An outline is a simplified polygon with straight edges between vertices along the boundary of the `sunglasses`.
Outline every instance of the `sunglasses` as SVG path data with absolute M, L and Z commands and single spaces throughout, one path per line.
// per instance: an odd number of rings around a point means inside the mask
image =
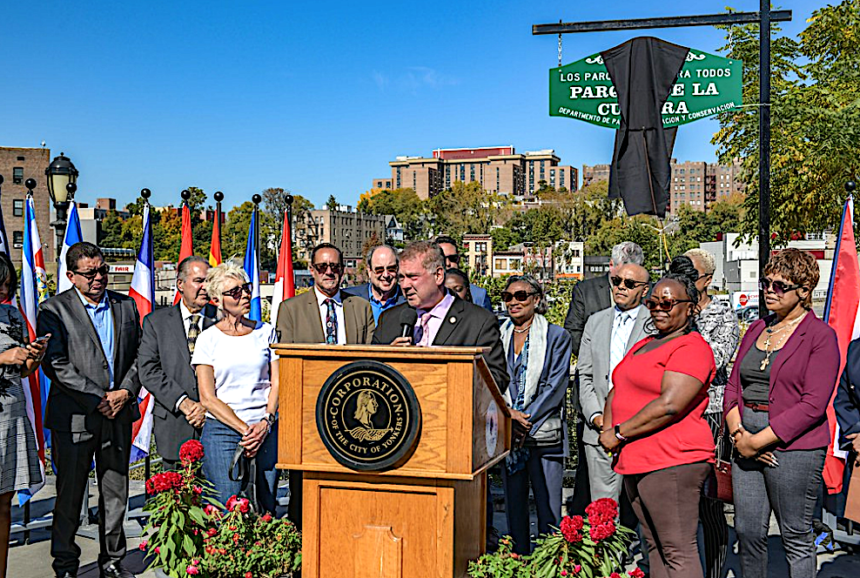
M 318 274 L 326 274 L 327 269 L 331 269 L 332 273 L 336 275 L 342 274 L 343 266 L 338 263 L 315 263 L 311 264 Z
M 693 300 L 665 300 L 659 301 L 654 299 L 650 299 L 643 302 L 647 309 L 651 311 L 658 310 L 666 312 L 670 311 L 674 306 L 680 303 L 693 303 Z
M 227 296 L 237 300 L 240 299 L 242 293 L 252 294 L 253 285 L 249 282 L 242 285 L 234 287 L 234 288 L 227 291 L 222 291 L 222 295 Z
M 766 292 L 771 289 L 777 295 L 781 296 L 790 291 L 804 287 L 803 285 L 789 285 L 782 281 L 778 280 L 774 281 L 766 277 L 760 279 L 759 284 L 762 291 Z
M 511 293 L 506 291 L 502 292 L 501 297 L 503 302 L 507 303 L 514 299 L 519 302 L 524 302 L 531 296 L 535 295 L 535 292 L 529 292 L 522 290 Z
M 446 261 L 449 261 L 455 264 L 459 265 L 461 259 L 461 255 L 457 254 L 452 254 L 454 255 L 449 255 L 445 256 Z
M 88 271 L 74 271 L 74 273 L 83 277 L 89 281 L 93 281 L 97 275 L 107 276 L 109 272 L 109 266 L 105 264 L 99 268 Z
M 639 286 L 646 285 L 649 283 L 646 281 L 642 281 L 642 282 L 627 278 L 628 279 L 623 279 L 617 276 L 615 276 L 610 279 L 613 286 L 618 287 L 623 283 L 624 287 L 630 290 L 634 289 Z
M 381 275 L 385 272 L 391 273 L 396 275 L 398 273 L 399 267 L 395 265 L 396 266 L 382 267 L 378 267 L 372 270 L 377 275 Z

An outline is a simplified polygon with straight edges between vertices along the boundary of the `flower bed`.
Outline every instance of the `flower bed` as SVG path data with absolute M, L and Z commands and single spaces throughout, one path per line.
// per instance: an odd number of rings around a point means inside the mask
M 512 552 L 511 537 L 502 538 L 498 551 L 483 556 L 469 564 L 468 575 L 473 578 L 548 578 L 552 577 L 621 578 L 623 574 L 623 558 L 634 533 L 632 530 L 616 524 L 619 505 L 612 499 L 601 499 L 590 504 L 586 509 L 587 516 L 567 516 L 563 518 L 557 531 L 539 538 L 534 552 L 528 556 L 522 556 Z M 638 568 L 626 575 L 632 578 L 641 578 L 644 574 Z
M 276 578 L 298 570 L 301 565 L 301 535 L 290 521 L 252 513 L 248 499 L 231 497 L 225 507 L 209 497 L 211 486 L 200 473 L 203 448 L 199 441 L 189 440 L 180 450 L 181 469 L 177 472 L 166 472 L 154 475 L 145 483 L 148 497 L 144 510 L 151 514 L 144 532 L 147 538 L 139 547 L 151 558 L 150 566 L 173 578 L 196 576 L 203 578 Z

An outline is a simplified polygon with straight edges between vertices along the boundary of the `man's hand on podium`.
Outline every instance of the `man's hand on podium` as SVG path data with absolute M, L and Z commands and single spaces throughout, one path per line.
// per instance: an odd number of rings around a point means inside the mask
M 405 337 L 398 337 L 390 344 L 393 346 L 407 346 L 412 345 L 412 337 L 407 336 Z

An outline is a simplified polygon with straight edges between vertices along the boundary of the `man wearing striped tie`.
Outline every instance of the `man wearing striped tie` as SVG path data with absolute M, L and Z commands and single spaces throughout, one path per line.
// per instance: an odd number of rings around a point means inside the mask
M 177 305 L 156 310 L 144 319 L 143 334 L 138 355 L 139 373 L 142 384 L 153 394 L 156 404 L 153 409 L 153 430 L 158 450 L 165 470 L 174 470 L 179 462 L 179 448 L 188 439 L 199 439 L 202 426 L 205 420 L 205 411 L 199 401 L 196 376 L 190 364 L 197 336 L 215 322 L 216 312 L 203 285 L 210 266 L 207 260 L 199 256 L 191 256 L 184 259 L 177 268 L 177 288 L 182 298 Z

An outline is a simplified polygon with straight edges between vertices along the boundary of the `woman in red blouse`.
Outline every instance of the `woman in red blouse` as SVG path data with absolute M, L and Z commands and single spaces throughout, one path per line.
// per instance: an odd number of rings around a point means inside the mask
M 702 486 L 714 460 L 714 443 L 710 428 L 703 416 L 708 404 L 707 390 L 716 370 L 712 350 L 699 334 L 691 331 L 691 322 L 697 311 L 698 293 L 692 278 L 671 272 L 657 283 L 646 303 L 658 334 L 646 338 L 635 345 L 616 368 L 612 377 L 614 387 L 607 399 L 604 414 L 604 430 L 599 439 L 605 450 L 616 456 L 614 471 L 624 475 L 625 488 L 648 541 L 651 576 L 655 578 L 701 577 L 703 573 L 697 547 L 698 506 Z

